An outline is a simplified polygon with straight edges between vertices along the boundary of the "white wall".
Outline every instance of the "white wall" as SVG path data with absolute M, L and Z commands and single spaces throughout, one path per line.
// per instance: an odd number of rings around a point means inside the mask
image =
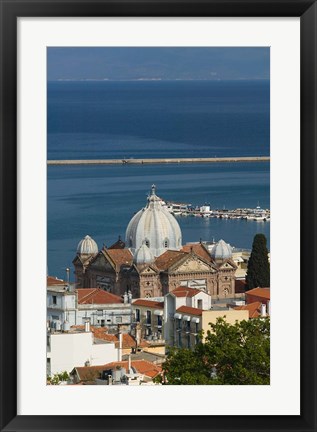
M 56 333 L 50 335 L 50 350 L 47 354 L 47 357 L 50 358 L 51 368 L 51 374 L 62 372 L 66 370 L 69 373 L 75 366 L 84 366 L 86 361 L 90 361 L 90 365 L 99 365 L 108 363 L 117 360 L 117 352 L 114 343 L 93 344 L 93 334 L 90 332 L 84 332 L 82 333 Z
M 198 300 L 202 300 L 202 309 L 206 310 L 210 309 L 211 305 L 211 296 L 205 292 L 201 291 L 203 292 L 199 293 L 193 297 L 191 299 L 191 304 L 190 306 L 197 308 L 198 308 Z

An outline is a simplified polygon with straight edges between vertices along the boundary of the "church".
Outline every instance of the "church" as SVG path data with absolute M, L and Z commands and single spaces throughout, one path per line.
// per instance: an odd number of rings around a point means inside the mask
M 118 295 L 131 291 L 133 298 L 161 297 L 172 291 L 179 286 L 184 286 L 200 289 L 208 293 L 215 299 L 233 297 L 235 292 L 235 272 L 237 268 L 232 259 L 232 251 L 230 246 L 222 240 L 214 245 L 210 253 L 202 242 L 182 246 L 182 235 L 180 227 L 174 215 L 169 212 L 161 198 L 156 195 L 156 189 L 153 185 L 145 207 L 138 211 L 131 219 L 126 230 L 125 242 L 120 239 L 110 247 L 103 247 L 100 251 L 94 240 L 88 235 L 79 242 L 76 255 L 73 260 L 76 288 L 101 288 Z

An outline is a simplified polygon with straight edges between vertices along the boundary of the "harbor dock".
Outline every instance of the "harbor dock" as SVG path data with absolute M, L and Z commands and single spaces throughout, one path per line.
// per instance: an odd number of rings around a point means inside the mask
M 250 162 L 266 162 L 270 161 L 270 157 L 266 156 L 260 156 L 256 157 L 225 157 L 203 158 L 167 158 L 135 159 L 131 158 L 127 159 L 103 159 L 81 160 L 48 160 L 47 163 L 49 165 L 109 165 L 126 164 L 130 165 L 135 164 L 162 164 L 193 163 L 215 163 Z

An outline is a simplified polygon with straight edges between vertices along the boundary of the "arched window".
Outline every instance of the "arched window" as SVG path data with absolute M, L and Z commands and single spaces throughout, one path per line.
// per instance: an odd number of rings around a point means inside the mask
M 169 242 L 168 238 L 165 238 L 163 241 L 163 246 L 164 248 L 168 248 L 169 246 Z
M 145 239 L 145 245 L 148 247 L 150 247 L 150 241 L 147 239 Z

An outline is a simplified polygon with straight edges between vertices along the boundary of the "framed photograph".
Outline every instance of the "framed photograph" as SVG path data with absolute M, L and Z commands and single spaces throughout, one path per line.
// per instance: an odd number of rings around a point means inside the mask
M 316 103 L 317 6 L 315 1 L 251 2 L 110 2 L 1 1 L 1 280 L 1 431 L 54 430 L 253 430 L 316 430 L 316 306 L 315 290 Z

